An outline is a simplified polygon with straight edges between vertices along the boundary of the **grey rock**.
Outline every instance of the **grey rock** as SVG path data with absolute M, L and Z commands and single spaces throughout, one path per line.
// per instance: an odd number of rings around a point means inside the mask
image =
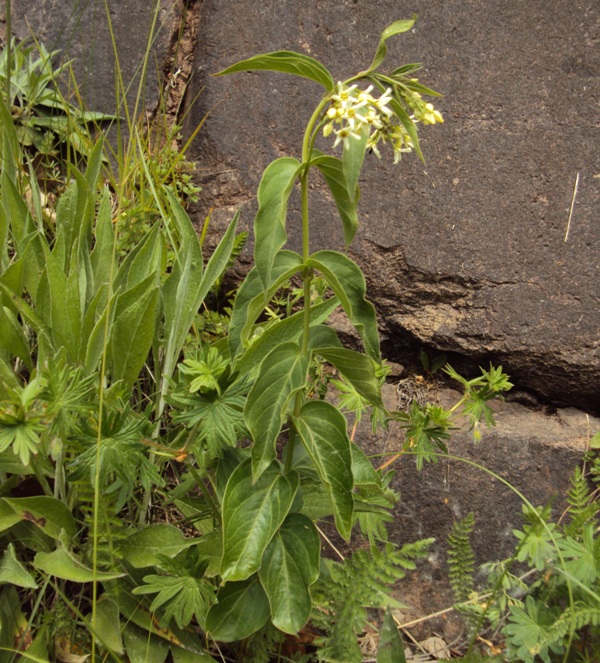
M 447 95 L 435 104 L 445 114 L 445 124 L 421 131 L 426 168 L 412 155 L 396 166 L 369 156 L 362 180 L 361 229 L 351 252 L 364 270 L 390 346 L 419 345 L 460 354 L 474 362 L 501 362 L 519 386 L 555 403 L 599 411 L 600 365 L 598 279 L 600 240 L 597 211 L 600 194 L 597 109 L 600 92 L 600 52 L 596 47 L 600 25 L 600 5 L 590 0 L 558 0 L 550 4 L 419 0 L 409 7 L 420 16 L 413 31 L 390 40 L 388 63 L 425 62 L 420 80 Z M 209 75 L 253 54 L 280 49 L 295 50 L 318 58 L 339 78 L 347 77 L 369 64 L 381 30 L 393 20 L 410 16 L 391 0 L 372 3 L 332 0 L 310 3 L 270 0 L 250 4 L 229 0 L 206 0 L 203 5 L 196 85 L 204 90 L 189 118 L 190 128 L 210 113 L 195 148 L 203 167 L 205 187 L 219 220 L 219 207 L 249 201 L 242 217 L 251 226 L 254 194 L 264 167 L 273 159 L 286 154 L 299 155 L 302 130 L 321 94 L 316 83 L 268 72 L 238 74 L 221 79 Z M 335 210 L 317 182 L 312 192 L 313 248 L 344 246 Z M 292 198 L 289 221 L 290 246 L 299 248 L 299 200 Z M 577 173 L 580 178 L 567 242 L 565 238 Z
M 20 40 L 29 39 L 33 36 L 50 51 L 60 49 L 60 63 L 71 59 L 76 81 L 85 104 L 91 110 L 112 114 L 119 112 L 124 115 L 124 108 L 118 109 L 115 91 L 115 57 L 104 2 L 90 2 L 86 0 L 12 0 L 12 34 Z M 134 110 L 144 58 L 153 21 L 154 2 L 140 2 L 136 0 L 109 0 L 107 4 L 115 40 L 121 72 L 130 110 Z M 140 99 L 139 112 L 156 107 L 159 100 L 159 89 L 157 81 L 157 66 L 161 66 L 173 29 L 180 16 L 179 2 L 161 0 L 154 37 L 152 43 L 145 85 Z M 4 15 L 0 33 L 5 39 L 6 25 Z

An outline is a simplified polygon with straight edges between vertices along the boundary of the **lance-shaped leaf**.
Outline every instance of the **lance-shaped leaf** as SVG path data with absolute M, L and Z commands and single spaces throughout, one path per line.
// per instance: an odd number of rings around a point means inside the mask
M 220 76 L 232 73 L 245 71 L 266 70 L 274 71 L 296 75 L 312 80 L 324 86 L 328 92 L 333 92 L 335 83 L 329 71 L 318 61 L 306 55 L 290 51 L 278 51 L 269 53 L 258 55 L 239 62 L 214 75 Z
M 308 401 L 301 409 L 298 417 L 293 418 L 294 423 L 304 446 L 314 465 L 330 499 L 337 529 L 345 540 L 349 540 L 352 525 L 353 509 L 353 480 L 350 441 L 348 437 L 345 417 L 332 405 L 323 401 Z
M 257 575 L 244 581 L 228 583 L 221 587 L 217 595 L 217 602 L 211 606 L 206 619 L 206 630 L 215 641 L 226 642 L 232 642 L 246 638 L 266 624 L 270 613 L 269 602 Z
M 9 584 L 32 589 L 36 589 L 37 585 L 34 579 L 17 558 L 14 549 L 13 544 L 9 543 L 0 562 L 0 584 Z
M 155 278 L 152 274 L 129 290 L 118 296 L 115 305 L 116 309 L 113 324 L 110 332 L 109 355 L 112 368 L 111 373 L 113 381 L 122 380 L 130 387 L 137 378 L 145 362 L 153 340 L 155 313 L 158 299 L 159 287 L 155 282 Z
M 390 607 L 388 606 L 384 619 L 380 634 L 376 663 L 406 663 L 404 648 L 400 634 L 393 617 Z
M 334 366 L 344 378 L 350 382 L 359 394 L 372 404 L 382 406 L 380 384 L 375 372 L 375 366 L 373 360 L 365 354 L 350 349 L 335 347 L 317 348 L 316 353 Z
M 235 365 L 235 369 L 242 375 L 258 366 L 273 348 L 284 343 L 297 340 L 302 333 L 304 324 L 304 311 L 302 310 L 268 327 L 250 346 L 239 358 Z M 310 308 L 310 320 L 311 324 L 331 330 L 335 334 L 330 328 L 320 324 L 329 318 L 330 314 L 339 306 L 339 301 L 335 296 Z
M 291 157 L 284 157 L 274 161 L 265 169 L 258 189 L 257 196 L 259 207 L 254 221 L 255 243 L 254 257 L 256 266 L 264 291 L 267 291 L 272 281 L 272 270 L 276 256 L 287 241 L 286 223 L 287 205 L 288 199 L 299 171 L 302 166 L 298 160 Z
M 58 538 L 63 529 L 69 539 L 75 538 L 77 530 L 77 523 L 70 511 L 63 502 L 55 498 L 47 496 L 37 496 L 21 498 L 3 498 L 0 502 L 0 514 L 8 515 L 7 507 L 12 509 L 17 519 L 13 521 L 24 520 L 29 521 L 41 529 L 44 533 L 53 538 Z M 2 529 L 1 524 L 4 519 L 0 517 L 0 532 Z
M 233 359 L 242 350 L 253 327 L 255 322 L 279 287 L 300 270 L 302 266 L 302 259 L 299 254 L 291 251 L 282 250 L 275 257 L 271 273 L 272 281 L 266 293 L 263 289 L 258 271 L 255 266 L 248 274 L 239 289 L 235 300 L 229 326 L 229 345 L 230 353 Z
M 367 354 L 378 363 L 382 362 L 379 347 L 379 337 L 375 310 L 372 304 L 365 299 L 366 287 L 364 277 L 359 267 L 348 257 L 338 252 L 332 251 L 320 251 L 310 256 L 307 265 L 320 271 L 336 295 L 349 318 L 361 337 Z
M 385 495 L 381 478 L 374 468 L 369 459 L 359 446 L 353 443 L 351 445 L 352 471 L 355 487 L 370 490 Z
M 203 273 L 202 254 L 197 234 L 189 218 L 173 194 L 167 188 L 166 190 L 181 239 L 181 249 L 172 271 L 163 286 L 163 297 L 166 338 L 163 371 L 166 380 L 171 378 L 186 337 L 199 308 L 215 282 L 225 270 L 233 249 L 239 212 L 236 213 L 229 227 L 211 257 Z
M 358 228 L 358 217 L 356 205 L 359 195 L 358 185 L 349 190 L 342 160 L 335 157 L 322 154 L 316 150 L 313 150 L 314 158 L 311 163 L 317 166 L 325 179 L 333 197 L 342 222 L 346 246 L 350 246 Z
M 291 396 L 305 385 L 309 358 L 303 355 L 297 343 L 285 343 L 276 347 L 262 362 L 258 376 L 248 396 L 244 411 L 245 421 L 254 441 L 252 452 L 252 473 L 255 481 L 276 457 L 276 441 L 287 413 L 287 409 Z
M 377 50 L 372 63 L 369 68 L 365 73 L 370 73 L 377 69 L 385 58 L 387 51 L 386 41 L 394 35 L 406 32 L 412 28 L 416 19 L 416 15 L 414 15 L 412 20 L 399 20 L 394 22 L 385 29 L 381 35 Z
M 71 553 L 63 547 L 60 547 L 51 553 L 39 552 L 35 555 L 33 562 L 33 566 L 48 574 L 66 580 L 79 583 L 92 582 L 98 580 L 110 580 L 122 577 L 126 574 L 120 573 L 114 573 L 98 571 L 88 567 L 83 564 Z
M 264 551 L 288 514 L 299 484 L 298 475 L 294 472 L 282 474 L 278 462 L 274 461 L 263 473 L 256 483 L 253 482 L 251 462 L 249 458 L 240 464 L 232 474 L 227 484 L 223 498 L 222 508 L 223 524 L 223 557 L 221 567 L 221 575 L 224 581 L 245 580 L 259 569 Z
M 355 205 L 358 203 L 359 195 L 359 189 L 358 182 L 363 163 L 369 136 L 369 129 L 365 126 L 361 131 L 358 138 L 352 138 L 344 144 L 342 156 L 342 164 L 347 190 L 351 200 L 353 200 Z
M 312 521 L 307 517 L 298 513 L 292 513 L 287 518 L 265 551 L 259 573 L 260 579 L 270 601 L 272 621 L 275 626 L 286 633 L 295 634 L 305 625 L 309 617 L 312 606 L 309 588 L 317 579 L 319 574 L 320 544 L 318 533 Z
M 399 119 L 409 135 L 413 146 L 413 148 L 423 163 L 425 163 L 424 157 L 421 150 L 420 145 L 417 128 L 414 122 L 402 104 L 400 97 L 395 90 L 394 95 L 389 102 L 390 107 Z

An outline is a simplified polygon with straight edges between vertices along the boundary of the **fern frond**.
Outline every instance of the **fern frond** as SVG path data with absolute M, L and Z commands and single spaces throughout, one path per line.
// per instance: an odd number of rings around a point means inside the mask
M 591 492 L 588 485 L 587 479 L 582 470 L 578 465 L 570 479 L 571 486 L 568 492 L 567 499 L 569 506 L 570 523 L 565 528 L 565 533 L 574 538 L 581 539 L 585 525 L 593 518 L 597 515 L 600 508 L 598 503 L 591 501 Z
M 472 512 L 454 524 L 448 537 L 448 547 L 447 559 L 449 570 L 449 580 L 454 593 L 455 599 L 458 603 L 466 601 L 473 590 L 474 554 L 470 539 L 474 526 L 474 513 Z
M 559 642 L 565 638 L 569 633 L 577 631 L 587 626 L 597 627 L 600 626 L 600 606 L 594 607 L 583 601 L 578 601 L 566 609 L 547 631 L 548 645 Z
M 359 550 L 342 563 L 330 561 L 327 566 L 328 573 L 323 573 L 312 591 L 315 608 L 313 612 L 313 623 L 326 634 L 317 642 L 323 647 L 319 652 L 320 660 L 335 663 L 359 663 L 362 659 L 356 636 L 364 627 L 367 608 L 381 607 L 390 601 L 388 594 L 392 585 L 405 576 L 407 571 L 416 569 L 415 561 L 427 554 L 428 547 L 434 542 L 432 538 L 405 545 L 400 549 L 388 543 L 382 550 L 372 546 L 369 550 Z

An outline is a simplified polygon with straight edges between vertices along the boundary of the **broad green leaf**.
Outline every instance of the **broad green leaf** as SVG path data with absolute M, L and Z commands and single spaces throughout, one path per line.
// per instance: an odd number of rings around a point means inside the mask
M 319 324 L 321 325 L 316 325 L 309 330 L 309 334 L 308 351 L 314 351 L 322 347 L 334 347 L 339 348 L 343 347 L 334 329 L 327 325 Z
M 9 543 L 0 562 L 0 584 L 9 584 L 25 588 L 36 589 L 37 585 L 34 579 L 17 558 L 15 553 L 13 544 Z
M 366 287 L 364 277 L 359 267 L 348 257 L 338 252 L 332 251 L 319 251 L 309 258 L 308 265 L 320 271 L 338 298 L 344 310 L 361 337 L 367 355 L 377 362 L 381 363 L 381 358 L 379 346 L 379 335 L 375 310 L 372 304 L 365 299 Z
M 255 322 L 277 290 L 288 280 L 302 268 L 302 259 L 300 255 L 294 252 L 283 250 L 276 255 L 271 273 L 273 280 L 267 292 L 264 292 L 258 271 L 255 267 L 250 270 L 239 289 L 235 299 L 229 326 L 229 345 L 231 357 L 234 358 L 244 347 L 253 328 Z
M 318 348 L 316 353 L 333 365 L 346 380 L 351 383 L 358 393 L 373 405 L 383 406 L 379 381 L 376 375 L 374 362 L 371 358 L 364 354 L 350 349 L 334 347 Z
M 13 181 L 7 174 L 4 167 L 0 179 L 0 190 L 1 196 L 0 204 L 4 209 L 5 218 L 8 222 L 10 233 L 14 239 L 17 256 L 21 256 L 25 247 L 24 242 L 27 236 L 36 229 L 30 212 L 26 204 Z
M 416 14 L 412 20 L 399 20 L 394 22 L 385 29 L 381 35 L 377 50 L 372 63 L 369 68 L 365 73 L 370 73 L 378 68 L 385 58 L 387 51 L 386 41 L 391 37 L 398 34 L 406 32 L 412 28 L 416 20 Z
M 304 311 L 302 310 L 268 327 L 250 346 L 238 359 L 234 369 L 243 374 L 258 366 L 272 349 L 281 344 L 292 341 L 297 341 L 303 331 L 304 319 Z M 310 312 L 311 330 L 313 324 L 330 330 L 335 334 L 330 328 L 320 324 L 329 318 L 331 314 L 339 305 L 339 300 L 334 296 L 325 301 L 311 307 Z
M 14 182 L 16 178 L 16 172 L 22 161 L 22 153 L 19 139 L 16 132 L 15 123 L 11 113 L 7 106 L 3 95 L 0 95 L 0 123 L 2 127 L 0 138 L 2 149 L 1 155 L 2 159 L 2 174 Z
M 406 663 L 403 644 L 397 627 L 389 607 L 386 611 L 382 627 L 380 633 L 376 663 Z
M 360 134 L 360 138 L 351 138 L 348 143 L 344 145 L 342 156 L 342 166 L 346 184 L 346 188 L 350 201 L 357 205 L 360 194 L 358 182 L 363 163 L 369 136 L 368 128 L 364 127 Z
M 104 596 L 96 602 L 95 620 L 92 624 L 94 634 L 101 643 L 105 647 L 112 652 L 123 655 L 124 651 L 119 609 L 116 603 Z
M 158 564 L 160 556 L 173 557 L 183 550 L 198 543 L 198 539 L 185 539 L 180 530 L 174 526 L 164 523 L 158 523 L 135 531 L 122 542 L 118 548 L 119 555 L 135 568 L 140 568 L 152 566 Z
M 115 237 L 115 231 L 111 216 L 110 193 L 106 187 L 102 193 L 96 218 L 95 235 L 95 244 L 90 256 L 93 278 L 93 292 L 96 293 L 103 284 L 109 283 L 111 272 L 111 264 L 113 260 L 113 256 Z
M 329 71 L 321 64 L 311 57 L 291 51 L 277 51 L 269 53 L 258 55 L 239 62 L 219 72 L 214 76 L 220 76 L 232 73 L 245 71 L 266 70 L 281 72 L 301 76 L 321 84 L 329 92 L 333 92 L 335 83 Z
M 63 502 L 53 497 L 45 496 L 34 496 L 36 497 L 12 498 L 3 498 L 0 502 L 0 513 L 6 513 L 6 507 L 10 508 L 19 516 L 19 520 L 26 520 L 40 528 L 44 533 L 53 538 L 58 538 L 63 529 L 69 539 L 73 539 L 77 533 L 78 527 L 76 520 Z
M 253 484 L 251 459 L 240 464 L 232 474 L 226 486 L 222 504 L 223 528 L 223 556 L 221 570 L 222 581 L 234 581 L 247 579 L 260 568 L 261 560 L 265 549 L 289 512 L 299 484 L 298 475 L 294 472 L 285 475 L 281 472 L 279 464 L 276 460 L 265 470 L 257 481 Z
M 307 378 L 308 358 L 302 354 L 298 343 L 285 343 L 278 346 L 265 358 L 260 367 L 259 374 L 247 398 L 244 413 L 245 421 L 254 441 L 252 452 L 252 473 L 255 481 L 276 457 L 276 442 L 287 413 L 287 408 L 293 394 L 304 387 Z
M 351 531 L 353 514 L 353 479 L 350 441 L 348 437 L 345 417 L 332 405 L 323 401 L 309 401 L 302 407 L 298 416 L 293 418 L 293 422 L 327 492 L 332 506 L 337 529 L 345 540 L 349 540 Z
M 319 573 L 320 551 L 320 542 L 318 532 L 310 519 L 298 513 L 292 513 L 287 518 L 265 551 L 259 574 L 260 579 L 269 599 L 273 625 L 286 633 L 295 634 L 305 625 L 309 617 L 312 606 L 309 586 L 317 580 Z
M 122 577 L 126 574 L 118 573 L 109 573 L 96 570 L 96 572 L 91 568 L 87 567 L 83 564 L 73 555 L 62 547 L 50 553 L 39 552 L 34 556 L 33 565 L 40 570 L 52 576 L 66 580 L 79 583 L 92 582 L 95 580 L 105 581 Z
M 246 638 L 264 626 L 269 618 L 270 612 L 269 602 L 257 575 L 240 582 L 229 582 L 220 589 L 217 595 L 217 603 L 211 606 L 207 616 L 206 625 L 207 632 L 214 640 L 222 642 L 232 642 Z
M 109 334 L 113 327 L 114 316 L 116 307 L 115 304 L 116 299 L 120 293 L 118 291 L 113 296 L 109 302 L 105 304 L 104 309 L 91 329 L 87 334 L 87 345 L 85 349 L 85 355 L 84 368 L 85 374 L 91 374 L 96 368 L 105 348 L 105 342 L 108 343 L 107 333 Z M 91 313 L 98 305 L 106 299 L 108 292 L 108 287 L 104 286 L 98 292 L 88 307 L 84 321 L 84 327 L 87 331 L 91 322 L 87 315 Z
M 215 659 L 207 652 L 196 652 L 172 646 L 171 651 L 173 663 L 214 663 Z
M 164 240 L 161 231 L 160 223 L 156 223 L 145 236 L 142 241 L 139 249 L 136 253 L 127 273 L 127 289 L 131 289 L 150 275 L 153 274 L 158 282 L 162 273 L 162 269 L 164 261 L 163 257 L 166 249 Z
M 150 273 L 148 277 L 129 290 L 118 295 L 115 305 L 114 320 L 110 330 L 110 340 L 108 349 L 111 367 L 111 374 L 113 381 L 122 380 L 129 386 L 133 385 L 139 374 L 147 358 L 154 336 L 155 313 L 159 294 L 159 289 L 154 275 Z
M 164 663 L 169 653 L 169 646 L 165 640 L 143 629 L 129 621 L 124 627 L 123 632 L 123 638 L 128 659 L 130 663 Z
M 336 157 L 325 155 L 313 150 L 316 155 L 312 160 L 312 164 L 317 166 L 325 179 L 333 197 L 343 225 L 346 248 L 351 244 L 358 228 L 358 217 L 356 204 L 360 195 L 356 181 L 353 188 L 349 188 L 343 162 Z M 361 142 L 363 137 L 359 141 L 355 139 L 353 142 Z M 351 158 L 348 154 L 347 161 Z
M 256 268 L 261 280 L 263 291 L 267 291 L 272 282 L 272 272 L 275 260 L 277 255 L 287 241 L 286 220 L 288 199 L 296 179 L 302 166 L 297 159 L 290 157 L 282 157 L 270 163 L 264 172 L 257 192 L 258 208 L 254 223 L 255 241 L 255 247 L 254 256 Z
M 29 344 L 24 332 L 23 328 L 14 314 L 11 309 L 0 305 L 0 348 L 9 352 L 12 356 L 20 358 L 31 373 L 33 366 L 29 349 Z

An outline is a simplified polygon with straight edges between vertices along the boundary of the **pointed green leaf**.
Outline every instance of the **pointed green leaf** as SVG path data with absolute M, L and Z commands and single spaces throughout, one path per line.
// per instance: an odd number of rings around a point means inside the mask
M 412 28 L 416 20 L 416 15 L 414 15 L 412 20 L 399 20 L 394 22 L 385 29 L 381 35 L 377 50 L 372 63 L 366 73 L 372 72 L 378 68 L 385 58 L 387 51 L 386 41 L 394 35 L 406 32 Z
M 373 467 L 370 460 L 358 445 L 351 443 L 352 471 L 355 487 L 360 488 L 367 489 L 372 491 L 384 493 L 380 476 Z
M 253 328 L 255 322 L 279 287 L 295 274 L 302 268 L 302 259 L 300 255 L 292 251 L 282 250 L 275 256 L 271 274 L 273 280 L 267 292 L 264 292 L 258 271 L 255 267 L 249 272 L 239 289 L 233 307 L 229 328 L 229 343 L 230 353 L 233 359 L 243 349 Z
M 278 51 L 255 56 L 239 62 L 214 75 L 220 76 L 232 73 L 245 71 L 266 70 L 281 72 L 301 76 L 323 85 L 328 92 L 333 92 L 335 85 L 333 78 L 327 69 L 315 59 L 305 55 L 290 51 Z
M 394 97 L 390 100 L 389 104 L 391 108 L 403 125 L 410 137 L 413 147 L 413 148 L 423 163 L 425 163 L 424 157 L 421 150 L 418 133 L 415 123 L 403 106 L 399 96 L 395 93 Z
M 96 218 L 95 235 L 95 244 L 90 256 L 93 278 L 93 292 L 96 293 L 102 285 L 109 282 L 111 271 L 111 263 L 113 259 L 113 253 L 115 238 L 115 234 L 114 227 L 111 216 L 111 210 L 110 195 L 109 190 L 105 188 L 102 193 Z
M 223 498 L 222 508 L 223 522 L 223 556 L 221 570 L 221 575 L 224 581 L 245 580 L 259 569 L 264 551 L 267 546 L 287 515 L 299 485 L 298 476 L 294 471 L 286 475 L 281 473 L 278 462 L 274 461 L 263 473 L 256 483 L 253 483 L 251 462 L 249 458 L 240 464 L 232 474 L 227 484 Z
M 239 358 L 235 365 L 235 369 L 242 375 L 258 366 L 272 349 L 281 344 L 291 341 L 296 341 L 302 333 L 304 324 L 304 311 L 302 310 L 268 327 Z M 320 324 L 329 318 L 331 314 L 339 305 L 338 297 L 332 297 L 310 308 L 311 329 L 315 325 L 335 332 L 330 328 Z
M 377 362 L 381 363 L 381 358 L 379 346 L 379 335 L 375 310 L 372 304 L 366 300 L 366 286 L 363 274 L 358 266 L 348 257 L 338 252 L 332 251 L 319 251 L 311 256 L 307 265 L 320 271 L 336 295 L 349 318 L 361 337 L 367 355 Z
M 130 663 L 164 663 L 169 653 L 169 645 L 165 640 L 137 626 L 132 622 L 128 621 L 125 625 L 123 631 L 123 637 L 128 659 Z
M 287 518 L 265 551 L 259 574 L 260 579 L 269 599 L 273 625 L 286 633 L 295 634 L 305 625 L 309 617 L 312 606 L 309 586 L 317 580 L 319 573 L 320 551 L 320 542 L 318 532 L 310 519 L 298 513 L 292 513 Z
M 301 408 L 299 416 L 293 419 L 304 446 L 313 463 L 330 498 L 337 528 L 344 540 L 349 540 L 351 531 L 353 514 L 353 485 L 351 450 L 344 416 L 332 404 L 322 401 L 309 401 Z
M 308 358 L 302 354 L 297 343 L 285 343 L 276 347 L 261 364 L 259 374 L 248 396 L 244 411 L 245 422 L 252 435 L 254 442 L 252 450 L 252 463 L 253 477 L 255 481 L 276 457 L 276 441 L 287 414 L 287 407 L 293 394 L 305 386 L 308 366 Z
M 356 204 L 359 196 L 358 187 L 355 181 L 353 188 L 349 188 L 343 162 L 336 157 L 325 155 L 313 150 L 316 155 L 312 160 L 312 164 L 317 166 L 324 177 L 332 194 L 342 222 L 344 233 L 346 248 L 351 244 L 358 228 L 358 217 Z M 349 160 L 350 154 L 346 159 Z
M 52 538 L 58 538 L 63 529 L 69 539 L 73 539 L 77 533 L 78 527 L 76 520 L 63 502 L 55 498 L 47 496 L 34 496 L 36 497 L 12 498 L 3 498 L 0 502 L 0 513 L 4 511 L 6 506 L 10 507 L 19 517 L 19 519 L 31 522 Z
M 239 217 L 239 210 L 235 215 L 229 227 L 211 257 L 203 274 L 202 263 L 202 254 L 198 238 L 191 222 L 171 192 L 166 189 L 175 217 L 179 219 L 180 235 L 188 237 L 189 246 L 183 245 L 180 250 L 180 259 L 176 261 L 171 273 L 164 283 L 162 296 L 164 307 L 164 321 L 167 338 L 163 368 L 163 373 L 167 380 L 171 378 L 187 335 L 195 317 L 207 294 L 226 268 L 234 245 L 236 228 Z
M 129 386 L 133 385 L 139 374 L 147 358 L 155 332 L 155 314 L 159 293 L 159 289 L 154 275 L 150 273 L 148 277 L 129 290 L 119 295 L 116 301 L 114 319 L 110 332 L 109 354 L 111 366 L 111 374 L 113 381 L 122 380 Z
M 316 325 L 310 329 L 308 347 L 308 351 L 314 351 L 322 347 L 332 347 L 339 348 L 343 347 L 334 329 L 327 325 Z
M 208 633 L 215 641 L 226 642 L 232 642 L 246 638 L 264 626 L 269 618 L 270 611 L 269 602 L 262 586 L 256 575 L 248 579 L 240 582 L 230 582 L 221 587 L 217 595 L 217 603 L 212 605 L 208 613 L 206 623 L 206 629 Z
M 372 359 L 364 354 L 350 349 L 334 347 L 318 348 L 316 353 L 333 365 L 346 380 L 351 383 L 358 393 L 373 405 L 383 406 L 379 381 L 375 372 L 375 365 Z
M 36 589 L 37 585 L 33 577 L 18 560 L 15 553 L 13 544 L 9 543 L 0 562 L 0 584 L 9 584 L 32 589 Z
M 275 259 L 287 240 L 286 224 L 287 202 L 295 181 L 302 166 L 298 160 L 291 157 L 284 157 L 275 160 L 265 169 L 258 189 L 257 196 L 259 207 L 254 221 L 255 243 L 254 257 L 256 266 L 264 292 L 268 289 L 272 281 L 272 272 Z
M 92 568 L 87 567 L 83 564 L 72 554 L 62 547 L 50 553 L 39 552 L 34 556 L 33 565 L 40 570 L 50 575 L 69 581 L 83 583 L 98 580 L 104 581 L 122 577 L 126 574 L 120 573 L 110 573 L 99 571 L 94 572 Z
M 346 183 L 346 188 L 350 200 L 357 206 L 360 195 L 358 181 L 363 164 L 369 135 L 368 127 L 364 127 L 360 134 L 360 138 L 351 138 L 349 142 L 344 145 L 342 156 L 342 163 L 343 171 Z
M 33 366 L 29 349 L 29 344 L 22 326 L 10 308 L 0 306 L 0 349 L 7 351 L 13 356 L 20 358 L 31 372 L 33 370 Z
M 389 607 L 388 606 L 384 619 L 380 634 L 376 663 L 406 663 L 403 644 L 397 627 Z
M 173 557 L 183 550 L 198 543 L 198 539 L 186 539 L 177 527 L 163 523 L 158 523 L 133 532 L 118 546 L 118 554 L 135 568 L 140 568 L 152 566 L 158 564 L 160 555 L 169 557 Z
M 105 647 L 112 652 L 119 654 L 124 653 L 124 650 L 119 609 L 116 603 L 104 596 L 96 603 L 95 619 L 92 624 L 92 628 L 95 636 L 102 644 Z

